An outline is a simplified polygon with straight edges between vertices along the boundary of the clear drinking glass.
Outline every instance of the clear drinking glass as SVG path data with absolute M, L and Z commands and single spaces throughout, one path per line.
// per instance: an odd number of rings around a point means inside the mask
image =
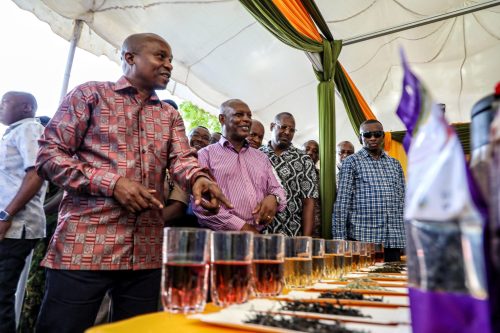
M 301 288 L 309 286 L 313 283 L 312 278 L 312 238 L 307 236 L 302 236 L 298 237 L 285 237 L 285 285 L 289 288 Z
M 353 271 L 352 266 L 353 262 L 352 251 L 352 242 L 350 241 L 344 241 L 344 274 L 346 274 L 352 271 Z
M 324 257 L 325 251 L 325 240 L 323 239 L 313 238 L 312 263 L 312 268 L 313 282 L 317 282 L 324 278 L 325 274 L 325 261 Z
M 212 235 L 211 258 L 211 294 L 213 302 L 218 306 L 224 307 L 233 304 L 239 304 L 247 301 L 251 293 L 253 245 L 253 233 L 240 231 L 238 232 L 214 232 Z
M 360 242 L 360 246 L 359 244 L 360 250 L 360 268 L 363 268 L 368 266 L 368 254 L 367 249 L 368 251 L 367 243 L 365 242 Z
M 352 270 L 355 271 L 359 270 L 361 268 L 360 265 L 360 248 L 361 242 L 355 241 L 349 241 L 352 245 Z
M 271 234 L 267 235 L 254 235 L 253 256 L 252 264 L 253 270 L 253 285 L 255 294 L 260 297 L 272 296 L 276 296 L 280 294 L 284 285 L 284 261 L 285 253 L 284 246 L 285 244 L 283 235 L 277 234 Z
M 162 281 L 162 301 L 165 311 L 176 313 L 182 313 L 203 312 L 207 297 L 208 281 L 209 255 L 210 237 L 211 231 L 205 229 L 183 228 L 170 228 L 166 227 L 164 231 L 163 254 Z
M 378 263 L 383 263 L 384 261 L 384 249 L 383 244 L 379 243 L 375 243 L 377 244 L 374 244 L 375 252 L 375 262 Z
M 333 279 L 341 278 L 344 273 L 344 254 L 345 240 L 325 240 L 325 262 L 326 274 L 328 278 Z

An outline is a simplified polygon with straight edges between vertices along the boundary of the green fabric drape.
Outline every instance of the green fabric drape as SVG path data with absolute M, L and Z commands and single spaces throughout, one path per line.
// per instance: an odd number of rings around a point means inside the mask
M 458 123 L 456 124 L 451 124 L 454 128 L 461 143 L 465 154 L 470 154 L 470 123 Z M 394 140 L 402 143 L 405 135 L 407 131 L 395 131 L 391 132 L 393 141 Z
M 327 36 L 321 43 L 304 36 L 295 29 L 271 1 L 240 0 L 241 4 L 269 31 L 281 41 L 290 46 L 300 50 L 308 52 L 319 53 L 322 61 L 323 71 L 315 71 L 318 81 L 318 101 L 320 144 L 320 180 L 322 231 L 323 238 L 331 238 L 331 227 L 332 213 L 336 187 L 335 174 L 335 150 L 331 148 L 335 146 L 335 109 L 334 92 L 335 84 L 333 80 L 335 72 L 337 59 L 342 45 L 342 41 L 334 41 L 329 31 L 322 34 Z M 328 31 L 327 25 L 313 0 L 303 0 L 303 3 L 317 26 L 322 30 Z

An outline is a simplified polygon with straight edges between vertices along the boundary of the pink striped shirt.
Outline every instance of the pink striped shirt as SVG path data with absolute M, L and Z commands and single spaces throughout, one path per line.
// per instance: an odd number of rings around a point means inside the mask
M 218 143 L 207 146 L 198 152 L 198 159 L 201 166 L 209 169 L 226 197 L 230 200 L 235 208 L 229 210 L 222 205 L 218 214 L 209 216 L 205 215 L 203 210 L 198 206 L 192 205 L 195 214 L 198 218 L 201 225 L 214 230 L 240 230 L 245 223 L 254 225 L 253 209 L 268 195 L 274 195 L 279 196 L 280 200 L 278 211 L 283 211 L 286 206 L 286 194 L 273 172 L 272 166 L 266 155 L 260 151 L 251 147 L 246 144 L 238 153 L 229 141 L 222 137 Z M 263 226 L 257 225 L 257 229 L 261 230 Z

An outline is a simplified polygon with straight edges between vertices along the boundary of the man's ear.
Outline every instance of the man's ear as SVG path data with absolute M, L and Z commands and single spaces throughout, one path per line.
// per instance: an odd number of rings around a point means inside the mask
M 273 122 L 271 122 L 270 127 L 270 131 L 272 132 L 275 125 L 275 123 Z
M 362 136 L 363 135 L 359 135 L 359 141 L 361 145 L 363 145 Z
M 135 56 L 132 52 L 125 52 L 125 54 L 123 56 L 124 61 L 129 65 L 133 65 L 134 64 L 134 60 Z
M 219 114 L 218 117 L 219 122 L 222 126 L 224 123 L 225 119 L 225 115 L 223 114 Z

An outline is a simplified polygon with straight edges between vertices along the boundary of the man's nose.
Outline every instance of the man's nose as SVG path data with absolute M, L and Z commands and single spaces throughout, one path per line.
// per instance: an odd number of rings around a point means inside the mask
M 166 59 L 164 63 L 164 66 L 168 68 L 171 72 L 173 69 L 173 65 L 171 61 L 172 60 Z

